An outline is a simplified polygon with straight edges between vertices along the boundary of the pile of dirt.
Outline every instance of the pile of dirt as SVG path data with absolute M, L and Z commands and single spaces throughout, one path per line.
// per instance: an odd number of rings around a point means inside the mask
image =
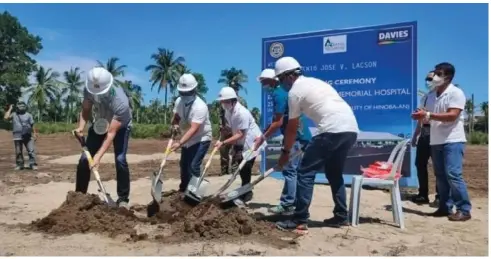
M 60 207 L 49 213 L 46 217 L 34 221 L 28 226 L 33 230 L 56 235 L 68 235 L 76 233 L 101 233 L 108 234 L 112 237 L 119 235 L 129 234 L 132 238 L 143 239 L 136 234 L 135 226 L 147 220 L 136 217 L 133 212 L 122 208 L 109 208 L 96 194 L 86 194 L 70 191 L 67 195 L 66 199 Z
M 215 240 L 219 239 L 229 241 L 233 241 L 246 239 L 253 240 L 263 243 L 266 242 L 273 245 L 283 247 L 293 244 L 292 240 L 297 236 L 290 232 L 283 232 L 276 229 L 273 223 L 256 219 L 244 210 L 237 207 L 225 209 L 216 201 L 212 200 L 204 201 L 198 205 L 193 207 L 185 202 L 180 194 L 176 192 L 171 192 L 164 195 L 162 202 L 159 207 L 160 211 L 150 218 L 152 224 L 166 223 L 171 225 L 172 235 L 166 236 L 159 235 L 155 237 L 165 242 L 177 243 L 201 240 Z

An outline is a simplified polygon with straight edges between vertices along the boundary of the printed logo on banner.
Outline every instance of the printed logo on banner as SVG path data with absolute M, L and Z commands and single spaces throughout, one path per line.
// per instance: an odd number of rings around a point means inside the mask
M 380 45 L 384 45 L 398 43 L 406 42 L 410 40 L 411 39 L 410 34 L 410 29 L 396 29 L 398 30 L 382 31 L 378 32 L 378 44 Z
M 278 58 L 282 56 L 284 53 L 284 48 L 283 44 L 279 42 L 275 42 L 270 45 L 269 51 L 270 55 L 274 58 Z
M 323 53 L 326 54 L 339 53 L 346 52 L 347 50 L 347 35 L 337 35 L 335 36 L 328 36 L 323 38 Z

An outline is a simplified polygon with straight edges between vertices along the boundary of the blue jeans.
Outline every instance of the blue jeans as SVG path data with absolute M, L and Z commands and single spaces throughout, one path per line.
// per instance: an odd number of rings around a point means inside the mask
M 113 141 L 114 152 L 115 158 L 116 174 L 118 201 L 129 202 L 130 184 L 130 172 L 126 157 L 131 127 L 129 126 L 123 127 L 119 129 Z M 86 193 L 87 191 L 90 179 L 90 169 L 86 158 L 84 154 L 82 154 L 77 167 L 76 180 L 76 191 L 79 192 Z M 88 131 L 86 142 L 87 147 L 91 155 L 94 156 L 102 145 L 107 135 L 97 135 L 91 126 Z
M 456 206 L 457 210 L 467 215 L 470 214 L 471 208 L 470 198 L 468 194 L 467 187 L 462 175 L 463 160 L 465 145 L 464 143 L 446 143 L 448 144 L 436 145 L 431 146 L 433 166 L 435 171 L 436 181 L 440 197 L 440 210 L 451 213 L 454 205 Z
M 186 189 L 192 176 L 199 177 L 200 175 L 200 171 L 203 160 L 210 146 L 211 141 L 202 141 L 204 142 L 199 142 L 189 147 L 184 147 L 181 149 L 180 166 L 181 182 L 179 186 L 179 191 L 183 193 Z
M 297 183 L 297 169 L 300 162 L 303 156 L 300 155 L 290 159 L 288 163 L 283 169 L 282 173 L 284 177 L 284 184 L 280 199 L 280 205 L 285 208 L 287 207 L 294 206 L 295 199 L 296 195 Z M 300 151 L 308 143 L 300 143 L 300 141 L 296 141 L 292 148 L 291 153 L 293 155 Z
M 346 193 L 343 176 L 344 165 L 349 151 L 357 140 L 357 133 L 351 132 L 343 132 L 341 133 L 322 133 L 312 138 L 311 142 L 307 146 L 303 157 L 298 168 L 297 183 L 297 188 L 295 206 L 295 213 L 292 219 L 298 224 L 302 224 L 306 223 L 310 216 L 309 209 L 313 194 L 313 188 L 315 181 L 316 172 L 324 171 L 326 177 L 329 182 L 335 206 L 333 211 L 336 218 L 347 219 L 348 215 L 346 200 Z

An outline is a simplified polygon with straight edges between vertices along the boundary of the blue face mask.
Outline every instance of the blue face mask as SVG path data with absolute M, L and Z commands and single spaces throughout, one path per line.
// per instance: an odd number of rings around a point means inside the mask
M 194 101 L 195 101 L 196 97 L 196 95 L 183 95 L 185 96 L 181 96 L 181 100 L 186 104 L 188 104 Z

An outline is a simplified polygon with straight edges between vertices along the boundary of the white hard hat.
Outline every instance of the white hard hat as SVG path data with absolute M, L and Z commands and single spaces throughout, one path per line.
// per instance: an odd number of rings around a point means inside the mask
M 263 79 L 272 79 L 276 80 L 275 71 L 274 69 L 267 68 L 262 71 L 260 75 L 256 80 L 260 82 Z
M 218 101 L 227 100 L 231 99 L 238 98 L 236 93 L 234 89 L 230 87 L 223 87 L 220 91 L 217 99 Z
M 186 73 L 187 74 L 183 74 L 179 79 L 177 90 L 181 92 L 188 92 L 194 90 L 198 85 L 198 84 L 195 78 L 192 74 Z
M 94 67 L 87 73 L 86 84 L 86 88 L 89 93 L 95 95 L 99 95 L 107 93 L 110 89 L 113 83 L 113 77 L 111 73 L 109 71 L 102 67 Z
M 293 71 L 297 69 L 300 69 L 301 67 L 299 63 L 295 58 L 291 57 L 283 57 L 279 59 L 278 59 L 275 64 L 275 76 L 277 77 L 287 72 Z

